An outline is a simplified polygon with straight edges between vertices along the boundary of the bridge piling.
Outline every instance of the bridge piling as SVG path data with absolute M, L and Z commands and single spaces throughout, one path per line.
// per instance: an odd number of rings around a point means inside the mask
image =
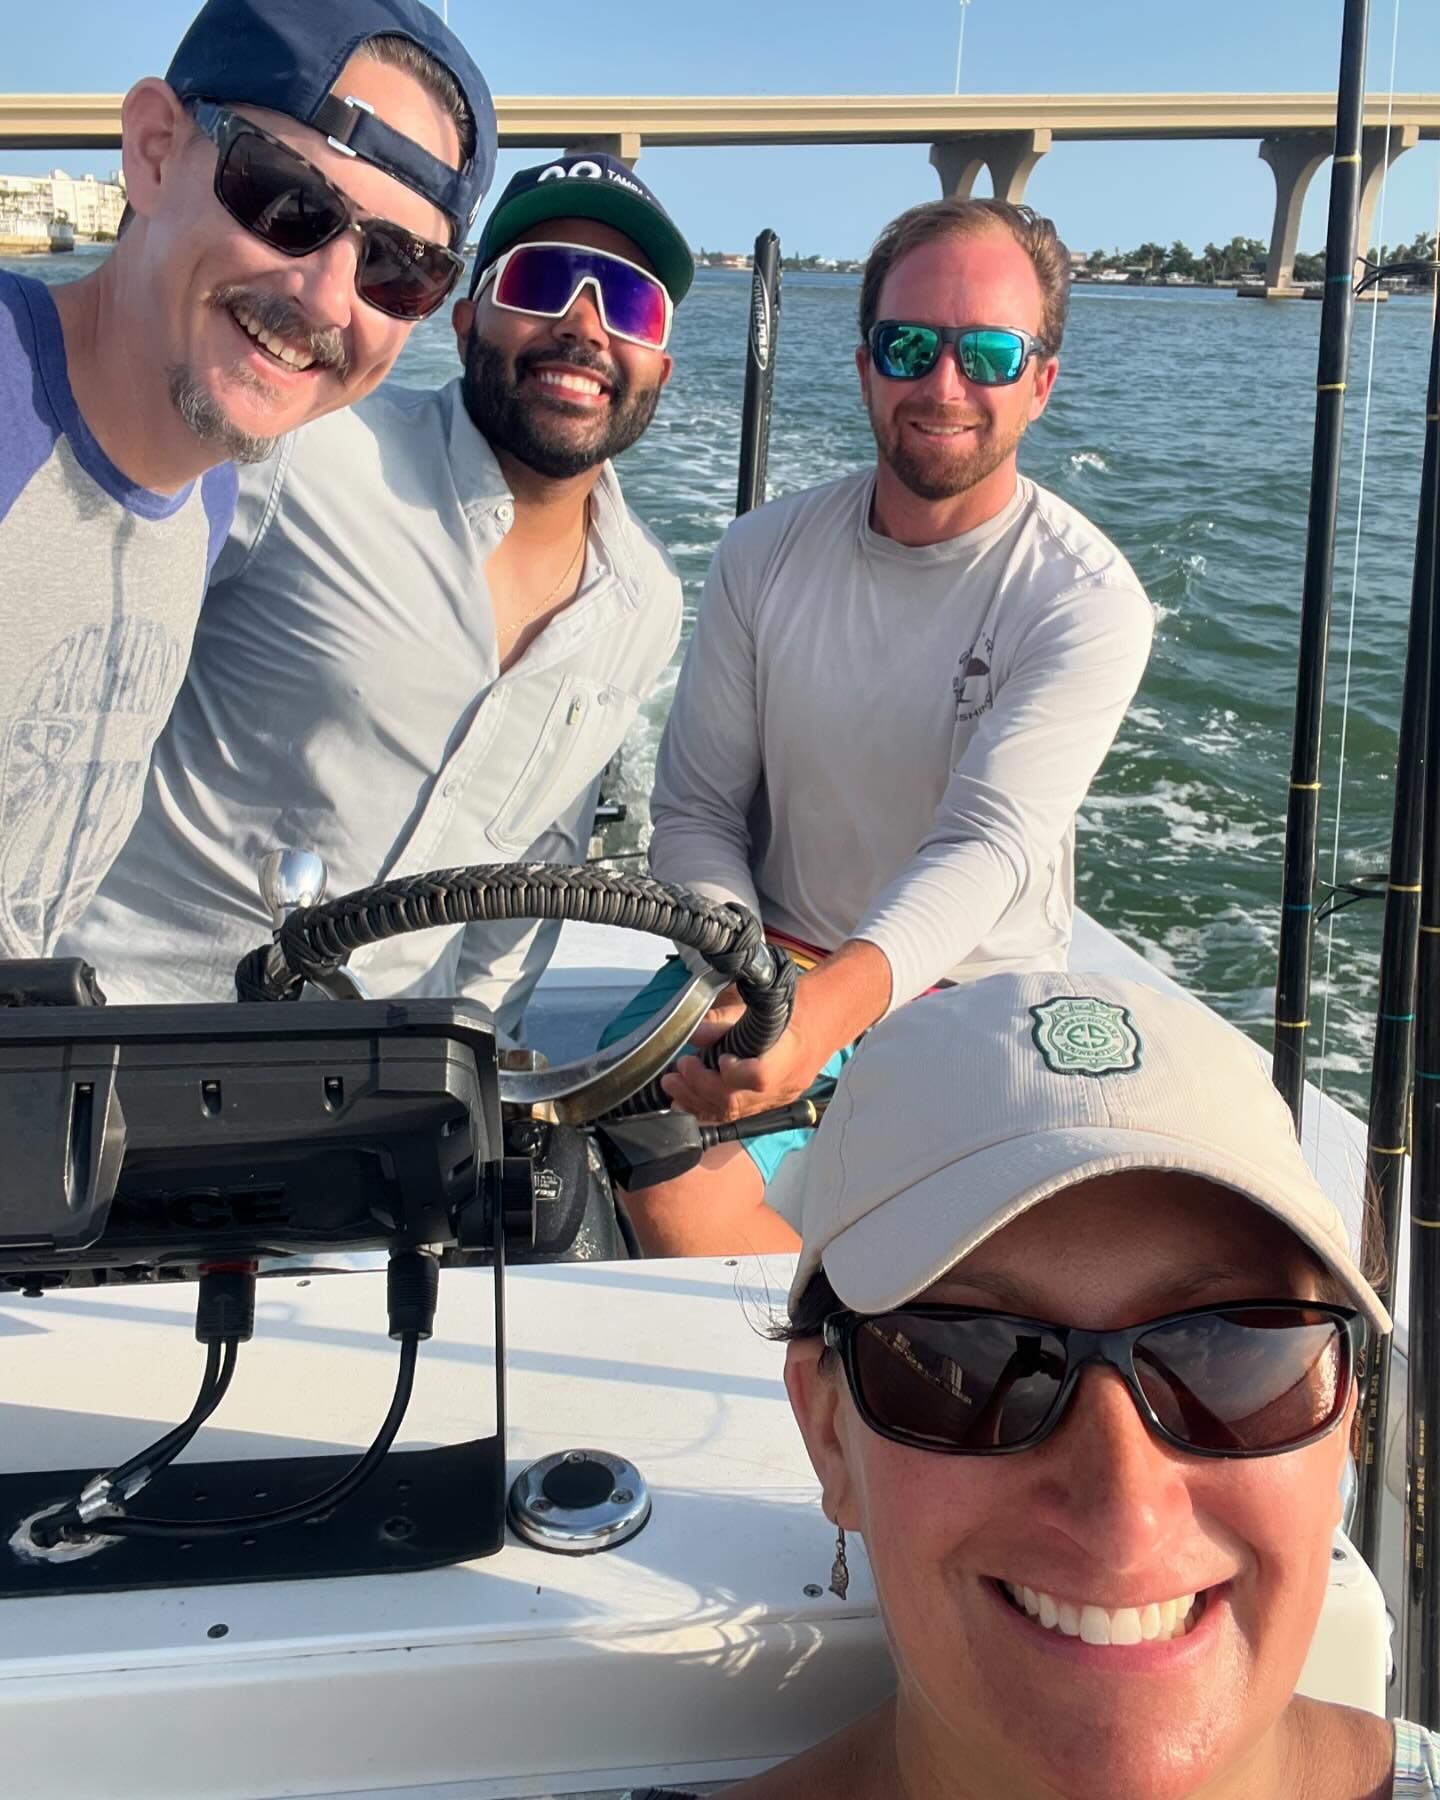
M 1271 166 L 1276 182 L 1276 205 L 1264 282 L 1239 288 L 1241 296 L 1271 299 L 1304 298 L 1304 289 L 1295 283 L 1293 268 L 1306 192 L 1317 170 L 1333 153 L 1333 134 L 1311 133 L 1261 139 L 1258 155 Z M 1419 126 L 1408 124 L 1365 128 L 1362 138 L 1362 183 L 1357 242 L 1359 256 L 1367 255 L 1383 175 L 1396 158 L 1419 141 Z
M 1272 168 L 1276 184 L 1276 201 L 1262 296 L 1268 299 L 1303 298 L 1303 290 L 1295 284 L 1293 270 L 1304 202 L 1310 184 L 1319 167 L 1334 153 L 1333 132 L 1262 138 L 1258 156 Z
M 981 169 L 989 167 L 995 197 L 1016 204 L 1022 203 L 1030 174 L 1052 144 L 1052 130 L 1041 128 L 992 134 L 948 137 L 931 144 L 930 163 L 936 169 L 944 197 L 971 198 Z
M 642 150 L 642 137 L 637 131 L 624 131 L 617 133 L 578 137 L 568 140 L 565 146 L 565 155 L 571 155 L 589 152 L 609 155 L 632 169 L 638 161 Z
M 1419 129 L 1413 123 L 1382 128 L 1366 128 L 1362 138 L 1362 183 L 1357 238 L 1358 256 L 1367 256 L 1372 245 L 1371 235 L 1383 176 L 1399 155 L 1419 142 Z

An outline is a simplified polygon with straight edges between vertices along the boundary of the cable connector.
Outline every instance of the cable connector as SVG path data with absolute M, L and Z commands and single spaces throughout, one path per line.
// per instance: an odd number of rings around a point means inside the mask
M 248 1342 L 253 1335 L 256 1286 L 256 1265 L 253 1261 L 205 1265 L 199 1277 L 195 1329 L 196 1340 L 206 1345 Z
M 88 1525 L 114 1504 L 114 1485 L 108 1473 L 91 1478 L 74 1503 L 74 1512 L 81 1523 Z
M 387 1271 L 387 1304 L 389 1319 L 389 1335 L 394 1340 L 403 1340 L 409 1336 L 423 1342 L 431 1337 L 438 1298 L 439 1266 L 437 1258 L 427 1250 L 410 1249 L 391 1252 Z

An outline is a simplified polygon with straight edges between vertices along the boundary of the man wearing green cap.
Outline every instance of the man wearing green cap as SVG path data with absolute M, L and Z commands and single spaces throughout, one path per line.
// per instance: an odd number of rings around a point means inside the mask
M 583 861 L 601 773 L 676 647 L 681 617 L 681 584 L 662 548 L 626 507 L 610 460 L 643 435 L 670 373 L 669 328 L 694 271 L 684 238 L 639 178 L 612 158 L 570 156 L 515 176 L 485 226 L 469 294 L 453 311 L 463 375 L 437 392 L 391 388 L 286 440 L 271 465 L 242 473 L 238 514 L 205 601 L 187 680 L 155 753 L 140 820 L 93 904 L 62 947 L 94 964 L 112 1001 L 181 1001 L 232 997 L 235 963 L 272 927 L 256 893 L 256 864 L 274 846 L 311 848 L 327 859 L 332 893 L 448 865 L 516 860 Z M 559 928 L 520 921 L 411 935 L 360 951 L 354 962 L 375 995 L 464 994 L 483 1003 L 512 1037 Z

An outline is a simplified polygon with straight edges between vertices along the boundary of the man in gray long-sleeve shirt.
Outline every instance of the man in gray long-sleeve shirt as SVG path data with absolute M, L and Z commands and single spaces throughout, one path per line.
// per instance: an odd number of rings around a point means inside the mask
M 625 165 L 594 155 L 567 158 L 517 174 L 485 224 L 470 297 L 455 309 L 464 376 L 436 393 L 384 388 L 362 406 L 288 439 L 273 466 L 243 476 L 237 520 L 203 608 L 189 673 L 152 764 L 140 820 L 91 907 L 62 946 L 94 964 L 112 1001 L 170 1001 L 233 998 L 235 963 L 271 929 L 256 892 L 256 863 L 269 848 L 294 844 L 323 854 L 334 893 L 443 866 L 516 860 L 583 861 L 599 778 L 679 639 L 681 585 L 663 550 L 627 508 L 609 460 L 645 431 L 669 372 L 668 327 L 694 270 L 684 237 Z M 518 1036 L 525 1002 L 552 949 L 559 925 L 516 921 L 432 930 L 367 947 L 351 959 L 374 994 L 463 994 L 487 1006 L 505 1033 Z
M 1048 220 L 1000 202 L 941 202 L 911 210 L 880 235 L 862 283 L 859 377 L 879 450 L 877 468 L 753 511 L 725 534 L 712 569 L 658 760 L 650 864 L 657 877 L 749 906 L 804 962 L 791 1029 L 768 1055 L 709 1071 L 691 1057 L 665 1082 L 675 1104 L 706 1119 L 730 1119 L 784 1105 L 842 1065 L 854 1040 L 882 1015 L 936 985 L 1008 970 L 1064 967 L 1073 911 L 1074 816 L 1134 693 L 1148 657 L 1154 612 L 1124 557 L 1073 508 L 1018 475 L 1018 443 L 1051 394 L 1065 313 L 1069 258 Z M 650 1253 L 695 1254 L 795 1246 L 794 1233 L 764 1202 L 764 1182 L 805 1135 L 797 1131 L 715 1149 L 691 1174 L 632 1196 L 628 1207 Z M 628 1014 L 646 1010 L 679 975 L 672 965 Z M 717 1008 L 705 1040 L 731 1016 Z

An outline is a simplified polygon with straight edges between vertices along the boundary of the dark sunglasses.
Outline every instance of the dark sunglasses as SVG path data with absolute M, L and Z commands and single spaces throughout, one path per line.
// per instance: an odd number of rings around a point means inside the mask
M 1047 344 L 1026 332 L 1012 328 L 938 326 L 886 320 L 873 325 L 867 340 L 872 359 L 879 373 L 889 379 L 905 381 L 922 379 L 935 368 L 945 344 L 952 345 L 959 367 L 970 382 L 984 386 L 1010 385 L 1018 380 L 1030 358 L 1049 355 Z
M 1364 1326 L 1359 1314 L 1343 1307 L 1287 1301 L 1251 1301 L 1229 1306 L 1192 1309 L 1112 1332 L 1096 1332 L 986 1311 L 949 1306 L 914 1306 L 870 1317 L 838 1312 L 824 1322 L 824 1343 L 840 1355 L 854 1403 L 865 1423 L 879 1435 L 911 1447 L 949 1455 L 1003 1454 L 1033 1448 L 1057 1428 L 1086 1365 L 1106 1366 L 1121 1376 L 1146 1426 L 1158 1439 L 1189 1455 L 1252 1458 L 1294 1450 L 1327 1434 L 1345 1414 Z
M 663 284 L 650 272 L 617 254 L 575 244 L 532 241 L 510 248 L 485 271 L 476 285 L 476 295 L 492 283 L 491 302 L 502 309 L 545 318 L 564 318 L 587 284 L 594 293 L 606 333 L 660 351 L 668 342 L 673 316 L 673 302 Z
M 298 258 L 313 254 L 347 231 L 358 231 L 362 243 L 356 270 L 356 290 L 365 302 L 389 316 L 411 322 L 427 316 L 442 304 L 464 268 L 463 259 L 446 247 L 418 237 L 397 224 L 363 213 L 314 165 L 249 120 L 205 101 L 192 108 L 197 127 L 218 146 L 213 192 L 238 224 L 283 255 Z

